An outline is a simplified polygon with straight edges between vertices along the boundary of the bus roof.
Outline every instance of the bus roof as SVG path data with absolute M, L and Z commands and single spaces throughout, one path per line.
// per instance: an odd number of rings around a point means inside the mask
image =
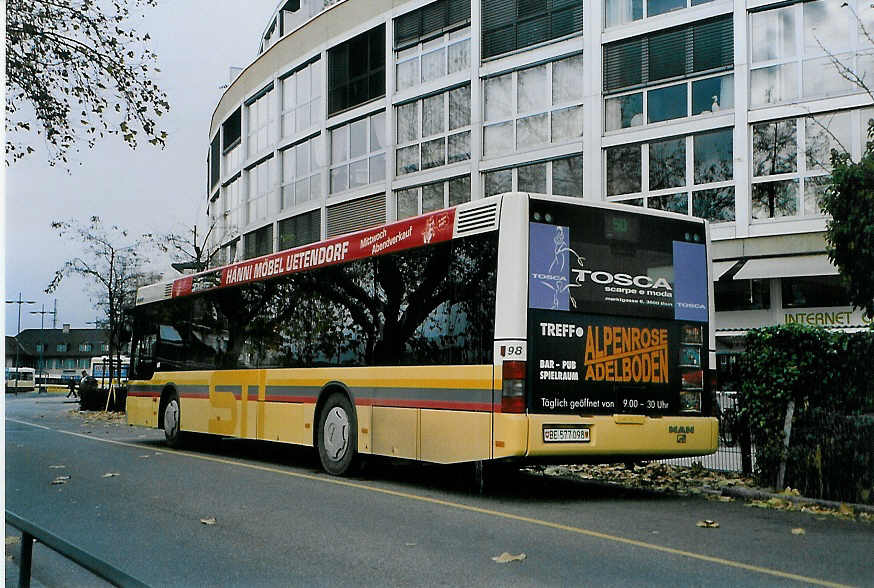
M 285 250 L 141 287 L 137 290 L 136 305 L 142 305 L 208 290 L 247 283 L 370 257 L 438 243 L 461 237 L 497 230 L 500 208 L 504 197 L 520 196 L 604 209 L 623 209 L 633 213 L 672 218 L 701 223 L 706 221 L 680 214 L 625 205 L 620 203 L 583 201 L 579 198 L 528 193 L 505 193 L 385 224 Z

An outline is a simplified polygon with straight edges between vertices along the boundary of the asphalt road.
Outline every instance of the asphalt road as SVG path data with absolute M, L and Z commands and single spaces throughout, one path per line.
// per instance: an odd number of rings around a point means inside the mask
M 123 422 L 88 421 L 61 397 L 6 397 L 6 508 L 95 554 L 147 584 L 156 586 L 437 585 L 489 586 L 540 585 L 585 586 L 761 586 L 815 584 L 874 585 L 874 525 L 805 514 L 749 508 L 739 504 L 617 490 L 600 485 L 521 474 L 506 477 L 486 496 L 471 491 L 466 468 L 376 462 L 359 477 L 341 479 L 323 475 L 312 452 L 279 445 L 229 440 L 200 441 L 186 451 L 172 451 L 162 446 L 162 432 L 129 427 Z M 39 545 L 34 554 L 34 579 L 46 586 L 98 585 L 98 581 Z M 505 552 L 527 556 L 522 562 L 496 563 L 491 559 Z M 702 518 L 719 521 L 718 530 L 695 527 Z M 71 476 L 64 484 L 50 484 L 57 476 Z M 792 528 L 804 528 L 804 535 L 792 535 Z M 215 525 L 200 521 L 215 517 Z

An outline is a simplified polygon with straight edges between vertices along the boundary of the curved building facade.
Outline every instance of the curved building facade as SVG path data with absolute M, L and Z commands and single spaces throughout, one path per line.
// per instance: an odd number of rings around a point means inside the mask
M 859 326 L 863 319 L 850 309 L 824 252 L 825 219 L 817 206 L 829 171 L 828 154 L 833 147 L 861 155 L 872 99 L 841 67 L 866 79 L 874 77 L 874 9 L 864 0 L 820 0 L 805 2 L 702 0 L 289 0 L 281 2 L 265 28 L 258 56 L 232 82 L 216 106 L 210 126 L 207 181 L 214 266 L 256 256 L 505 191 L 527 191 L 615 201 L 711 219 L 717 284 L 717 319 L 725 349 L 743 329 L 764 324 L 813 321 L 832 326 Z

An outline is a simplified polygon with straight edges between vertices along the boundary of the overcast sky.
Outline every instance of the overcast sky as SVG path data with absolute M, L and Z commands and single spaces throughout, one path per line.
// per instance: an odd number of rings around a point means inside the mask
M 134 25 L 138 32 L 149 32 L 162 72 L 156 81 L 168 95 L 171 111 L 159 120 L 159 128 L 169 131 L 167 145 L 162 151 L 144 142 L 133 152 L 120 140 L 109 136 L 90 151 L 85 144 L 79 154 L 73 154 L 70 174 L 60 166 L 49 167 L 44 147 L 5 170 L 5 300 L 15 299 L 19 293 L 38 304 L 22 306 L 21 328 L 40 328 L 40 316 L 28 314 L 43 305 L 50 311 L 57 297 L 58 327 L 67 322 L 74 328 L 86 328 L 97 314 L 81 280 L 70 277 L 52 296 L 43 292 L 57 269 L 78 252 L 76 244 L 61 239 L 49 228 L 52 220 L 86 219 L 93 215 L 101 216 L 107 224 L 118 224 L 135 233 L 181 231 L 197 222 L 204 225 L 206 161 L 210 117 L 228 79 L 229 66 L 246 67 L 257 54 L 259 38 L 279 0 L 159 0 L 159 5 Z M 6 334 L 17 333 L 17 304 L 6 304 Z M 47 327 L 51 327 L 51 315 L 46 316 Z

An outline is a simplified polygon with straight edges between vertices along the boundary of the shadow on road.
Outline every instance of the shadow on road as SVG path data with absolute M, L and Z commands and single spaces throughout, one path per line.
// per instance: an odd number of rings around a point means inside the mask
M 482 495 L 506 502 L 523 503 L 534 500 L 544 503 L 583 500 L 590 503 L 594 501 L 624 499 L 655 501 L 678 500 L 682 498 L 643 489 L 624 488 L 597 481 L 550 476 L 533 471 L 492 464 L 486 471 L 486 484 Z M 480 495 L 472 464 L 439 465 L 367 455 L 358 471 L 349 480 L 380 485 L 391 485 L 394 490 L 414 492 L 426 490 L 458 496 Z M 309 474 L 329 477 L 322 469 L 316 452 L 311 448 L 277 443 L 200 435 L 191 435 L 182 450 L 214 457 L 240 460 L 250 463 L 280 468 L 291 468 Z M 142 443 L 158 450 L 166 449 L 162 441 L 150 441 Z

